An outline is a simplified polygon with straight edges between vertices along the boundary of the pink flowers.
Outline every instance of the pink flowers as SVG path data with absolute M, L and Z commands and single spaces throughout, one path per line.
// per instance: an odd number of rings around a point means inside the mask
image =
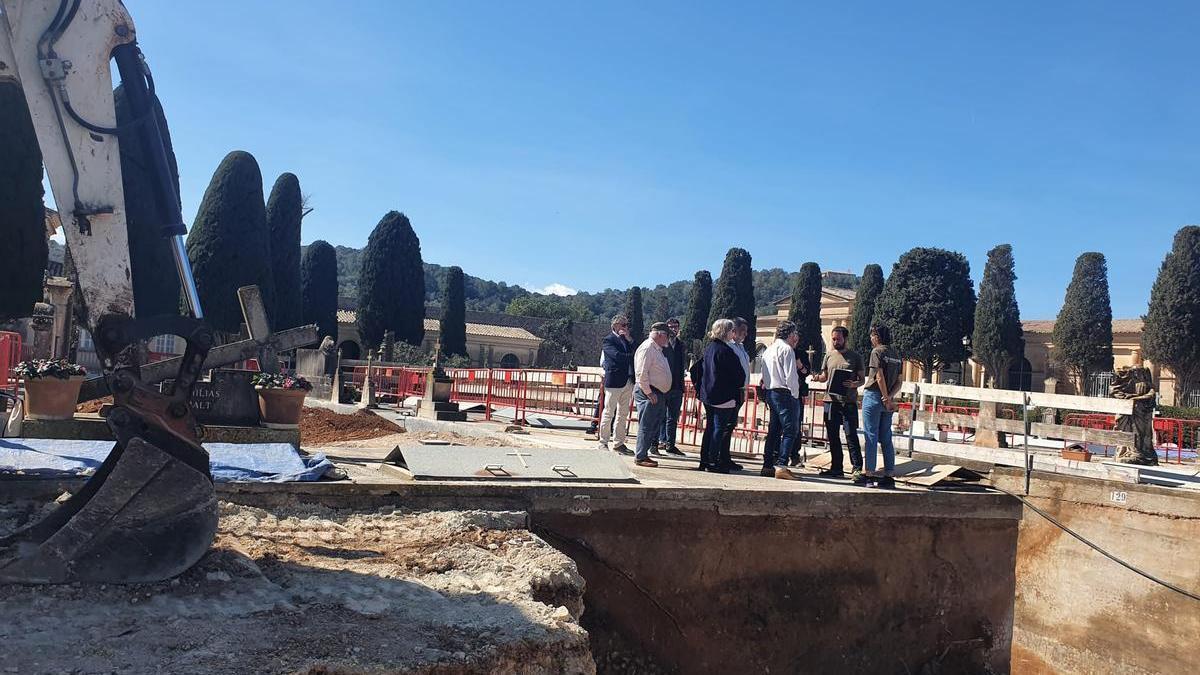
M 301 390 L 308 391 L 312 390 L 313 386 L 309 381 L 302 376 L 289 374 L 275 374 L 260 372 L 254 375 L 252 379 L 252 383 L 256 388 L 267 389 L 276 388 L 290 390 Z

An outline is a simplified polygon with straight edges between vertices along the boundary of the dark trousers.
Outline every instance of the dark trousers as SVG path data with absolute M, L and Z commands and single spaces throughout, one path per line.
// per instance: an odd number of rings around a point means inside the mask
M 805 409 L 805 399 L 802 398 L 797 401 L 797 420 L 796 424 L 797 428 L 793 444 L 790 450 L 789 458 L 794 462 L 799 460 L 801 456 L 801 447 L 804 441 L 804 432 L 803 428 Z
M 665 444 L 674 445 L 676 436 L 677 427 L 683 400 L 683 390 L 671 390 L 662 394 L 666 400 L 666 416 L 659 439 L 660 443 Z
M 848 402 L 827 401 L 825 405 L 825 424 L 831 456 L 830 470 L 837 472 L 844 471 L 841 438 L 841 431 L 845 431 L 852 469 L 861 470 L 863 463 L 860 442 L 857 435 L 858 425 L 858 412 L 856 403 Z
M 701 458 L 700 462 L 702 466 L 721 466 L 726 465 L 731 461 L 730 452 L 731 437 L 736 424 L 738 407 L 717 408 L 705 404 L 706 421 L 701 448 Z

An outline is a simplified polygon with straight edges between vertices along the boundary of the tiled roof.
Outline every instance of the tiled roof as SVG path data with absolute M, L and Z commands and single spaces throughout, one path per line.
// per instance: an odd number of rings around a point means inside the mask
M 466 327 L 467 334 L 482 337 L 491 337 L 532 340 L 540 342 L 540 338 L 524 328 L 475 323 L 467 322 Z M 356 311 L 341 309 L 337 311 L 337 323 L 351 324 L 356 322 Z M 426 332 L 437 332 L 439 328 L 439 320 L 431 318 L 424 318 L 424 328 Z
M 836 287 L 822 287 L 822 294 L 831 295 L 840 299 L 850 301 L 856 297 L 856 291 L 851 289 L 847 289 Z M 773 304 L 777 306 L 790 302 L 791 295 L 789 294 L 778 298 Z
M 1140 333 L 1143 329 L 1143 321 L 1140 319 L 1114 319 L 1112 322 L 1112 329 L 1114 333 Z M 1055 320 L 1027 320 L 1022 322 L 1022 327 L 1025 333 L 1044 334 L 1048 334 L 1052 333 L 1055 324 Z
M 466 327 L 466 334 L 484 337 L 498 337 L 502 338 L 536 340 L 540 342 L 540 338 L 523 328 L 474 323 L 467 322 Z M 439 332 L 439 323 L 437 319 L 425 318 L 424 323 L 425 332 Z

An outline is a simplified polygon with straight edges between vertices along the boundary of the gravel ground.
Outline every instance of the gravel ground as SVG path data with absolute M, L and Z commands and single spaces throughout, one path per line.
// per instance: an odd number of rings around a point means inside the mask
M 0 586 L 0 640 L 3 672 L 36 673 L 411 673 L 446 675 L 464 673 L 595 673 L 586 632 L 578 625 L 584 584 L 572 561 L 524 529 L 525 514 L 467 511 L 350 513 L 318 507 L 295 507 L 275 512 L 222 503 L 220 527 L 215 547 L 199 564 L 177 579 L 155 584 L 118 586 Z M 0 509 L 0 531 L 24 523 L 37 508 L 10 504 Z

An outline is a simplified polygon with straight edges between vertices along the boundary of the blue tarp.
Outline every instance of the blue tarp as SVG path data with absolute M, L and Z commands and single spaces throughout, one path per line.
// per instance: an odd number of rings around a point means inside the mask
M 249 481 L 254 482 L 290 482 L 319 480 L 334 465 L 321 454 L 302 457 L 292 445 L 285 443 L 242 444 L 220 443 L 204 443 L 204 448 L 209 452 L 212 475 L 217 482 Z M 58 478 L 90 475 L 99 467 L 114 445 L 111 441 L 38 439 L 14 439 L 0 439 L 0 477 L 6 474 L 19 474 L 26 477 Z

